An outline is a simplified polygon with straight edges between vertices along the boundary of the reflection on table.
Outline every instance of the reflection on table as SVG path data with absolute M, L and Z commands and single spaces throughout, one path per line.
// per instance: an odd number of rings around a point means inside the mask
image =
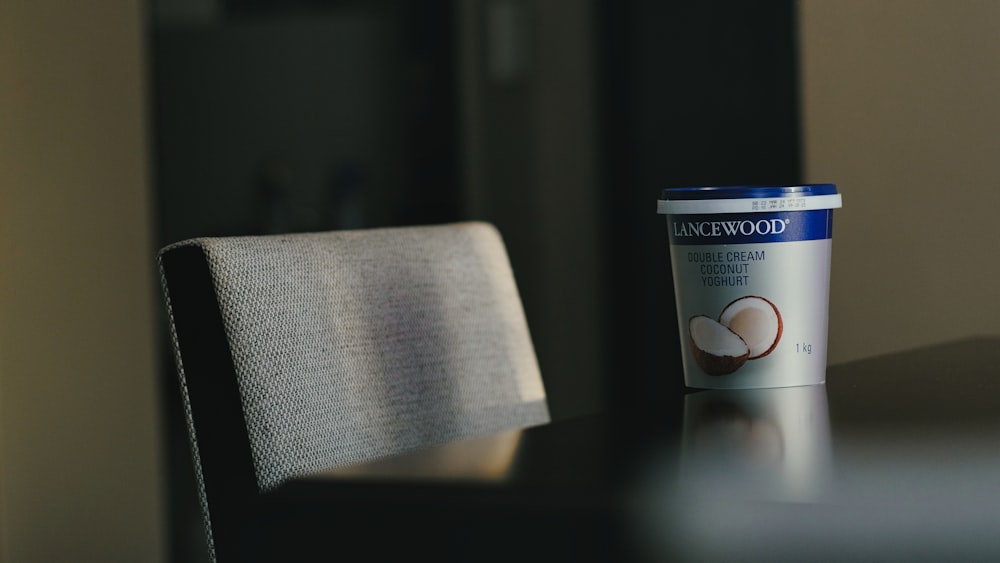
M 996 560 L 1000 555 L 1000 371 L 991 357 L 1000 339 L 972 339 L 830 367 L 826 385 L 753 390 L 698 391 L 664 401 L 648 412 L 583 417 L 330 472 L 292 483 L 274 497 L 272 505 L 285 511 L 258 526 L 275 534 L 255 537 L 256 545 L 283 545 L 286 538 L 304 542 L 330 525 L 353 525 L 352 532 L 366 551 L 389 527 L 445 559 L 653 561 L 841 561 L 845 560 L 908 561 Z
M 501 481 L 509 476 L 514 463 L 523 430 L 509 430 L 485 437 L 448 443 L 422 453 L 406 456 L 398 456 L 366 463 L 319 472 L 309 478 L 322 479 L 328 476 L 341 478 L 360 477 L 371 480 L 392 480 L 397 479 L 441 481 Z
M 682 486 L 687 492 L 708 495 L 721 494 L 766 500 L 815 501 L 824 493 L 829 484 L 832 456 L 826 389 L 824 385 L 746 390 L 712 390 L 689 394 L 685 397 L 681 465 Z
M 1000 368 L 988 358 L 998 339 L 972 339 L 830 367 L 826 385 L 768 390 L 695 392 L 685 396 L 682 438 L 673 472 L 668 465 L 672 458 L 662 453 L 657 457 L 668 464 L 649 464 L 643 471 L 642 487 L 635 490 L 641 509 L 633 522 L 643 553 L 651 559 L 773 561 L 841 561 L 845 560 L 902 561 L 997 560 L 1000 556 Z
M 752 545 L 753 538 L 742 537 L 744 522 L 732 520 L 746 506 L 817 503 L 828 499 L 831 492 L 832 464 L 832 445 L 826 391 L 824 384 L 796 387 L 743 390 L 709 390 L 690 393 L 684 397 L 682 435 L 677 455 L 663 455 L 641 469 L 642 476 L 632 494 L 637 511 L 634 525 L 640 552 L 650 559 L 681 557 L 699 559 L 709 554 L 742 559 L 754 555 L 752 549 L 733 554 L 725 546 Z M 679 468 L 675 472 L 668 465 L 675 461 Z

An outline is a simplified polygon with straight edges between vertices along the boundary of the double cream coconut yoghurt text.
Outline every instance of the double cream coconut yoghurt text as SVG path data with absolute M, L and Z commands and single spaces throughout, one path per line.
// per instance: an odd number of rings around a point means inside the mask
M 695 388 L 741 388 L 780 387 L 821 383 L 825 380 L 830 261 L 832 244 L 832 209 L 841 207 L 841 197 L 832 183 L 800 186 L 674 188 L 663 191 L 657 211 L 666 215 L 686 385 Z

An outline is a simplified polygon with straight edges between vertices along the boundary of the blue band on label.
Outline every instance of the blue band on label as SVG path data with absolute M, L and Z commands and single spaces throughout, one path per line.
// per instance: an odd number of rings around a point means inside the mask
M 832 238 L 832 209 L 822 209 L 818 210 L 766 213 L 736 214 L 669 215 L 667 223 L 670 243 L 681 245 L 737 244 L 818 240 Z

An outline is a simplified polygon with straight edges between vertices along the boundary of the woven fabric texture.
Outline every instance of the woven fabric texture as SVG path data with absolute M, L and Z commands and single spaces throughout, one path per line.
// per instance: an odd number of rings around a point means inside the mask
M 264 491 L 291 477 L 333 466 L 365 461 L 443 442 L 548 422 L 545 392 L 518 293 L 502 240 L 496 230 L 484 222 L 447 225 L 256 237 L 204 238 L 182 242 L 165 249 L 194 245 L 204 252 L 212 276 L 236 372 L 259 486 Z

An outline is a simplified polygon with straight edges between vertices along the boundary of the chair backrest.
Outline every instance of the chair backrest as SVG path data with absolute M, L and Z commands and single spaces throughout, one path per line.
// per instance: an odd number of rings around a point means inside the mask
M 499 233 L 485 222 L 443 225 L 252 237 L 201 238 L 178 243 L 161 250 L 159 260 L 192 449 L 211 546 L 232 532 L 222 520 L 241 510 L 248 499 L 291 478 L 327 467 L 361 462 L 443 442 L 545 423 L 549 418 L 544 388 L 512 271 Z

